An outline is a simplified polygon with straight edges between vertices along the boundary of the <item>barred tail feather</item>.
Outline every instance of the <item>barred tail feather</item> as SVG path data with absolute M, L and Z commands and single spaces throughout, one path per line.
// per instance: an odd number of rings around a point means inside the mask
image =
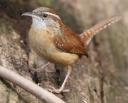
M 88 45 L 93 37 L 95 35 L 109 26 L 114 23 L 119 21 L 121 18 L 121 16 L 116 16 L 111 18 L 110 18 L 103 21 L 102 21 L 91 28 L 84 32 L 80 34 L 80 37 L 82 41 L 83 41 L 85 45 Z

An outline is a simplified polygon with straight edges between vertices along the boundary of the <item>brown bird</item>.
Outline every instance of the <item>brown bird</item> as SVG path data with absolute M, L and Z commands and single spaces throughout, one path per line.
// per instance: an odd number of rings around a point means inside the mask
M 64 80 L 64 81 L 59 89 L 54 89 L 54 92 L 59 93 L 63 91 L 67 80 L 70 74 L 72 69 L 71 65 L 77 61 L 82 55 L 86 55 L 86 48 L 95 34 L 96 34 L 107 27 L 116 22 L 120 20 L 121 17 L 120 16 L 116 16 L 103 21 L 97 24 L 88 30 L 84 32 L 79 35 L 71 30 L 70 28 L 65 25 L 64 24 L 60 17 L 57 15 L 55 11 L 49 8 L 45 7 L 41 7 L 36 9 L 31 12 L 26 12 L 21 15 L 33 17 L 32 18 L 32 24 L 30 29 L 28 39 L 29 37 L 29 44 L 31 49 L 34 53 L 34 54 L 42 59 L 44 58 L 45 59 L 51 62 L 61 64 L 65 66 L 67 66 L 68 70 L 67 74 Z

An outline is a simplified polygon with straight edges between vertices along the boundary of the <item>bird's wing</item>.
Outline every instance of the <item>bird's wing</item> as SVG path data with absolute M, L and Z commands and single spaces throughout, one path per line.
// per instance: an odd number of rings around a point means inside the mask
M 83 43 L 81 42 L 80 37 L 75 34 L 72 30 L 67 27 L 65 27 L 61 30 L 61 34 L 55 36 L 54 38 L 54 42 L 57 48 L 65 52 L 67 52 L 81 55 L 82 54 L 87 54 L 85 52 L 85 48 Z
M 121 18 L 121 16 L 115 16 L 113 17 L 100 22 L 91 28 L 84 32 L 79 35 L 81 39 L 84 43 L 85 46 L 87 46 L 90 42 L 94 35 L 95 35 L 109 26 L 114 23 L 119 21 Z

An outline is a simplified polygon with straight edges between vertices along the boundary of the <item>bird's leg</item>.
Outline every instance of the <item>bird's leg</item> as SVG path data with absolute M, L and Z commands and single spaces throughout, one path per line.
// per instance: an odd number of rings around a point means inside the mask
M 50 91 L 55 93 L 68 92 L 70 90 L 64 90 L 65 86 L 66 83 L 71 73 L 72 69 L 69 65 L 68 68 L 68 70 L 65 78 L 60 88 L 59 89 L 55 89 L 53 86 L 51 91 L 50 89 Z

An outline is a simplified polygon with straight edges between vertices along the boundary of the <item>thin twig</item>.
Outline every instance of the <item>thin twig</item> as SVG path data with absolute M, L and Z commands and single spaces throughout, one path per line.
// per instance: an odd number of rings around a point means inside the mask
M 1 77 L 8 80 L 24 89 L 34 95 L 38 98 L 42 100 L 44 100 L 48 103 L 67 103 L 65 102 L 53 94 L 42 88 L 35 84 L 31 81 L 24 78 L 18 74 L 8 69 L 1 66 L 0 67 L 0 77 Z

